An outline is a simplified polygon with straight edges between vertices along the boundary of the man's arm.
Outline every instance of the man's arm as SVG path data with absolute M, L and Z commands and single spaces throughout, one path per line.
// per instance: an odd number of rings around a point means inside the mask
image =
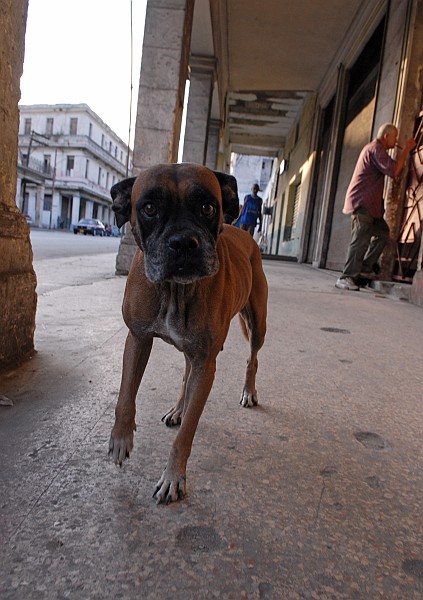
M 245 194 L 243 203 L 240 207 L 239 214 L 237 218 L 232 222 L 232 225 L 236 225 L 239 221 L 242 215 L 244 209 L 247 196 Z
M 416 146 L 416 142 L 414 138 L 411 138 L 406 141 L 404 148 L 399 156 L 396 161 L 396 164 L 394 172 L 394 177 L 397 177 L 401 172 L 403 168 L 406 159 L 409 154 Z

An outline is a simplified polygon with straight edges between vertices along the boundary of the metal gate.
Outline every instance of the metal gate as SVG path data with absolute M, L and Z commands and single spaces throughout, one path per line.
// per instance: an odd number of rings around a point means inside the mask
M 419 267 L 419 254 L 421 245 L 423 221 L 423 113 L 422 110 L 417 121 L 417 130 L 415 136 L 417 144 L 416 148 L 412 153 L 410 157 L 410 162 L 408 182 L 405 194 L 403 219 L 396 246 L 396 259 L 393 280 L 409 283 L 412 283 L 413 277 L 416 271 Z

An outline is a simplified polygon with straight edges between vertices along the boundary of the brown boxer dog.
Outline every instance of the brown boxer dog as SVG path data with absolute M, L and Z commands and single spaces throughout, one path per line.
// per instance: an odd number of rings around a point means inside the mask
M 186 366 L 179 399 L 162 419 L 168 426 L 180 425 L 165 468 L 153 495 L 157 501 L 169 503 L 183 497 L 186 491 L 186 467 L 196 429 L 214 380 L 217 354 L 222 350 L 232 318 L 239 313 L 243 330 L 249 342 L 250 352 L 240 404 L 246 408 L 257 404 L 255 381 L 258 364 L 257 355 L 264 342 L 266 327 L 267 301 L 267 282 L 263 271 L 260 250 L 251 235 L 230 225 L 223 225 L 223 213 L 238 215 L 239 203 L 235 178 L 198 165 L 183 163 L 158 165 L 143 172 L 136 178 L 127 179 L 113 186 L 111 192 L 118 227 L 129 221 L 138 247 L 128 275 L 123 303 L 123 318 L 129 330 L 124 350 L 122 379 L 109 446 L 109 453 L 120 466 L 133 448 L 133 433 L 135 429 L 136 395 L 151 352 L 154 337 L 160 337 L 184 353 Z

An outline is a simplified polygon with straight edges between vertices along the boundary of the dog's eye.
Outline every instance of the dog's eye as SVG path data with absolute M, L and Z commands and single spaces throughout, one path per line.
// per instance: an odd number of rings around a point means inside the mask
M 207 217 L 213 217 L 216 211 L 215 207 L 211 204 L 210 203 L 206 203 L 202 205 L 201 211 L 203 215 Z
M 149 202 L 142 207 L 143 212 L 149 217 L 152 217 L 156 215 L 157 214 L 157 210 L 155 205 L 153 203 Z

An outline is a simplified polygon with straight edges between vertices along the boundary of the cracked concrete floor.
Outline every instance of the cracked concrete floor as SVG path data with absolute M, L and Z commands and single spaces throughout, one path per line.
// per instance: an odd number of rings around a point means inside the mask
M 268 338 L 260 354 L 258 378 L 259 407 L 245 410 L 238 404 L 247 350 L 235 319 L 218 364 L 216 380 L 198 428 L 188 466 L 186 500 L 169 506 L 156 506 L 151 496 L 164 466 L 174 433 L 159 421 L 178 394 L 184 359 L 175 349 L 157 340 L 138 395 L 135 449 L 121 470 L 107 459 L 107 447 L 120 380 L 121 362 L 126 329 L 119 314 L 125 279 L 115 277 L 49 291 L 40 296 L 37 323 L 37 353 L 31 361 L 2 379 L 1 392 L 14 400 L 14 407 L 0 407 L 1 504 L 0 596 L 2 600 L 140 598 L 181 599 L 374 599 L 415 600 L 423 598 L 423 422 L 421 352 L 423 336 L 423 309 L 398 301 L 379 297 L 372 291 L 353 293 L 334 289 L 335 275 L 302 265 L 267 261 L 265 267 L 270 286 Z

